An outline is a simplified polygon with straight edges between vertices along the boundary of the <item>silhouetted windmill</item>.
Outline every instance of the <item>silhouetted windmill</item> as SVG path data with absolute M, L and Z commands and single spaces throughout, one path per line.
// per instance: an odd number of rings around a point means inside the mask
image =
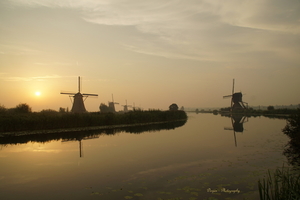
M 59 94 L 66 94 L 70 96 L 68 97 L 73 97 L 73 103 L 72 107 L 71 112 L 78 113 L 82 113 L 86 112 L 85 105 L 84 107 L 84 102 L 87 97 L 92 96 L 99 96 L 96 94 L 91 94 L 81 93 L 80 76 L 78 78 L 78 92 L 76 93 L 70 93 L 62 92 Z M 85 99 L 83 99 L 84 97 Z
M 141 111 L 142 110 L 141 105 L 137 106 L 135 106 L 135 102 L 133 102 L 133 106 L 132 107 L 133 111 Z
M 133 102 L 133 107 L 132 105 L 133 110 L 139 110 L 140 108 L 135 106 L 135 102 Z
M 113 93 L 112 95 L 112 102 L 108 102 L 108 106 L 112 112 L 116 112 L 115 109 L 115 104 L 120 104 L 116 102 L 114 102 Z
M 223 98 L 231 98 L 231 111 L 235 110 L 239 110 L 246 109 L 248 108 L 244 105 L 244 103 L 247 104 L 247 103 L 242 101 L 242 96 L 243 96 L 241 92 L 234 93 L 234 87 L 235 81 L 233 78 L 233 81 L 232 94 L 230 95 L 223 96 Z
M 124 112 L 128 112 L 128 108 L 133 106 L 129 105 L 127 105 L 127 99 L 126 101 L 126 105 L 122 105 L 124 108 Z

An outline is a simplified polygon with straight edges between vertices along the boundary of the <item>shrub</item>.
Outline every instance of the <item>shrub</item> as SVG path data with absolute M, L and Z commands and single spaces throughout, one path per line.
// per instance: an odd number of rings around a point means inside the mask
M 31 108 L 28 104 L 24 103 L 21 103 L 14 108 L 14 112 L 21 113 L 30 113 L 32 112 Z
M 4 107 L 6 106 L 0 105 L 0 115 L 2 113 L 6 113 L 7 111 L 8 110 Z
M 300 109 L 298 108 L 296 113 L 291 115 L 287 121 L 287 123 L 285 127 L 282 131 L 288 136 L 292 139 L 299 138 L 300 130 Z

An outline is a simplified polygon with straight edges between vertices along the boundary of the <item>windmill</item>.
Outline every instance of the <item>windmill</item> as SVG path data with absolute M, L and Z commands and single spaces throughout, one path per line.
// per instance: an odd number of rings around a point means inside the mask
M 133 107 L 131 105 L 127 105 L 127 99 L 126 101 L 126 105 L 122 105 L 124 108 L 124 112 L 128 112 L 128 107 Z
M 235 80 L 233 78 L 233 81 L 232 94 L 230 95 L 223 96 L 223 98 L 231 98 L 231 107 L 230 105 L 231 111 L 236 110 L 243 110 L 247 109 L 248 105 L 247 103 L 242 101 L 242 96 L 243 96 L 241 92 L 236 92 L 235 94 L 234 89 Z M 247 104 L 247 107 L 244 105 Z
M 112 95 L 112 102 L 108 102 L 108 106 L 109 108 L 112 112 L 116 112 L 115 109 L 115 104 L 120 104 L 116 102 L 114 102 L 113 93 Z
M 62 92 L 59 94 L 65 94 L 69 95 L 70 98 L 73 97 L 73 105 L 71 111 L 71 112 L 76 113 L 82 113 L 86 112 L 85 106 L 84 105 L 84 101 L 85 101 L 87 97 L 92 96 L 99 96 L 96 94 L 91 94 L 81 93 L 80 82 L 80 75 L 78 78 L 78 92 L 76 93 L 70 93 Z
M 133 110 L 139 110 L 140 108 L 141 107 L 136 107 L 135 104 L 135 102 L 133 102 L 133 108 L 132 106 Z

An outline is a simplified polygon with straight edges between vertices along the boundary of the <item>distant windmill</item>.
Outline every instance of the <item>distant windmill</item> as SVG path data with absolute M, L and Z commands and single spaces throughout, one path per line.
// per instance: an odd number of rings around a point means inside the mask
M 86 112 L 85 106 L 84 105 L 84 101 L 86 98 L 90 96 L 99 96 L 96 94 L 91 94 L 81 93 L 80 82 L 80 75 L 78 78 L 78 92 L 76 93 L 70 93 L 62 92 L 59 94 L 66 94 L 70 96 L 68 97 L 73 97 L 73 105 L 71 111 L 71 112 L 78 113 L 82 113 Z M 85 99 L 83 99 L 84 97 Z
M 129 105 L 127 105 L 127 99 L 126 101 L 126 105 L 122 105 L 124 108 L 124 112 L 128 112 L 128 108 L 133 106 Z
M 120 104 L 116 102 L 114 102 L 113 93 L 112 95 L 112 102 L 108 102 L 108 105 L 110 109 L 112 112 L 116 112 L 115 109 L 115 104 Z
M 132 110 L 133 109 L 135 111 L 142 110 L 142 108 L 141 108 L 139 104 L 139 106 L 135 106 L 135 102 L 133 102 Z
M 133 110 L 140 110 L 142 108 L 135 106 L 135 103 L 133 101 L 133 108 L 132 106 Z
M 231 96 L 231 111 L 236 110 L 240 110 L 247 109 L 248 105 L 247 107 L 243 104 L 247 104 L 247 103 L 242 101 L 242 96 L 243 96 L 241 92 L 234 93 L 234 85 L 235 81 L 233 78 L 233 83 L 232 94 L 230 95 L 223 96 L 223 98 L 230 98 Z

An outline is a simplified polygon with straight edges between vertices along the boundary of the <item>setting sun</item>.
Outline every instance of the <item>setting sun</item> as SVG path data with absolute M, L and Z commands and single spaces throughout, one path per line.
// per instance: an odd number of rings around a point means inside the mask
M 42 93 L 38 91 L 36 92 L 35 93 L 36 96 L 40 96 L 41 94 Z

